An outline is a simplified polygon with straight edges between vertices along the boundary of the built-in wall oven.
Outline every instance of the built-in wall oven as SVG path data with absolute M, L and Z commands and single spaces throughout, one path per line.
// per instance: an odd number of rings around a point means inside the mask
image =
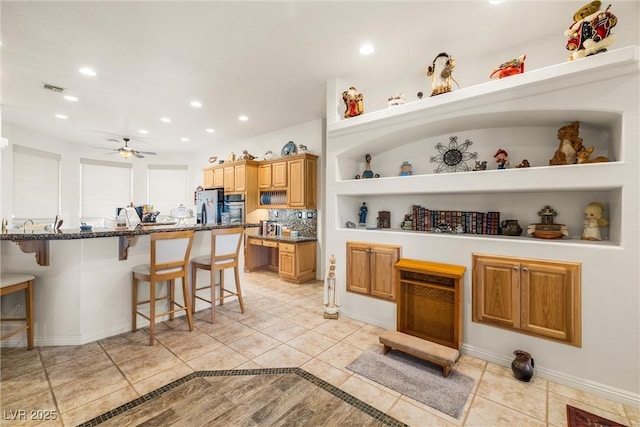
M 224 196 L 224 211 L 228 214 L 229 222 L 232 223 L 237 223 L 241 224 L 245 222 L 245 202 L 244 195 L 240 194 L 229 194 Z

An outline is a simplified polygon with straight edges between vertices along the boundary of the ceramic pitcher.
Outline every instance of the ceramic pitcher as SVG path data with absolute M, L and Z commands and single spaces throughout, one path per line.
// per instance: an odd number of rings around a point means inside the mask
M 534 360 L 529 353 L 521 350 L 516 350 L 512 353 L 516 356 L 511 365 L 515 378 L 521 381 L 529 382 L 533 376 Z

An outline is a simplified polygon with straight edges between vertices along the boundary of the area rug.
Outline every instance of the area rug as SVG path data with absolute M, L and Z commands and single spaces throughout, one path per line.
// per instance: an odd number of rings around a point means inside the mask
M 197 371 L 98 416 L 79 425 L 78 427 L 103 426 L 177 426 L 226 426 L 246 425 L 261 426 L 280 425 L 303 426 L 345 425 L 379 427 L 407 427 L 407 425 L 300 368 L 272 368 L 208 371 Z
M 441 367 L 400 352 L 393 350 L 385 355 L 372 352 L 365 352 L 346 368 L 365 377 L 448 415 L 455 418 L 459 418 L 472 390 L 474 383 L 474 379 L 453 370 L 448 377 L 443 377 Z
M 567 405 L 567 421 L 568 427 L 628 427 L 618 423 L 575 407 Z

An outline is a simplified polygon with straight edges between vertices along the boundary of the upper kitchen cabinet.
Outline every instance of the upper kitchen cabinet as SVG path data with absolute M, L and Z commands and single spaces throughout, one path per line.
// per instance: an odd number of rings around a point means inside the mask
M 225 194 L 233 194 L 246 193 L 248 189 L 252 190 L 257 187 L 257 175 L 258 161 L 243 160 L 241 161 L 235 162 L 223 165 L 223 185 Z
M 204 182 L 203 186 L 205 189 L 220 188 L 224 188 L 224 170 L 222 166 L 211 166 L 203 169 L 204 177 Z
M 304 153 L 278 158 L 279 159 L 261 161 L 258 167 L 258 186 L 260 194 L 259 201 L 260 207 L 273 208 L 316 209 L 317 180 L 316 180 L 318 156 L 312 154 Z
M 295 208 L 316 209 L 316 192 L 317 156 L 308 154 L 303 154 L 298 158 L 288 160 L 288 178 L 289 183 L 288 188 L 288 206 Z

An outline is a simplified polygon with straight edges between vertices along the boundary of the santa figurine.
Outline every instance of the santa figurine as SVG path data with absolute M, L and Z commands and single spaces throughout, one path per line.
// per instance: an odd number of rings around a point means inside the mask
M 617 23 L 617 17 L 609 11 L 611 4 L 604 11 L 600 9 L 601 1 L 592 1 L 584 6 L 575 13 L 573 18 L 574 22 L 564 33 L 569 38 L 566 45 L 566 49 L 572 52 L 568 58 L 570 61 L 605 51 L 615 42 L 615 34 L 611 34 L 611 30 Z

